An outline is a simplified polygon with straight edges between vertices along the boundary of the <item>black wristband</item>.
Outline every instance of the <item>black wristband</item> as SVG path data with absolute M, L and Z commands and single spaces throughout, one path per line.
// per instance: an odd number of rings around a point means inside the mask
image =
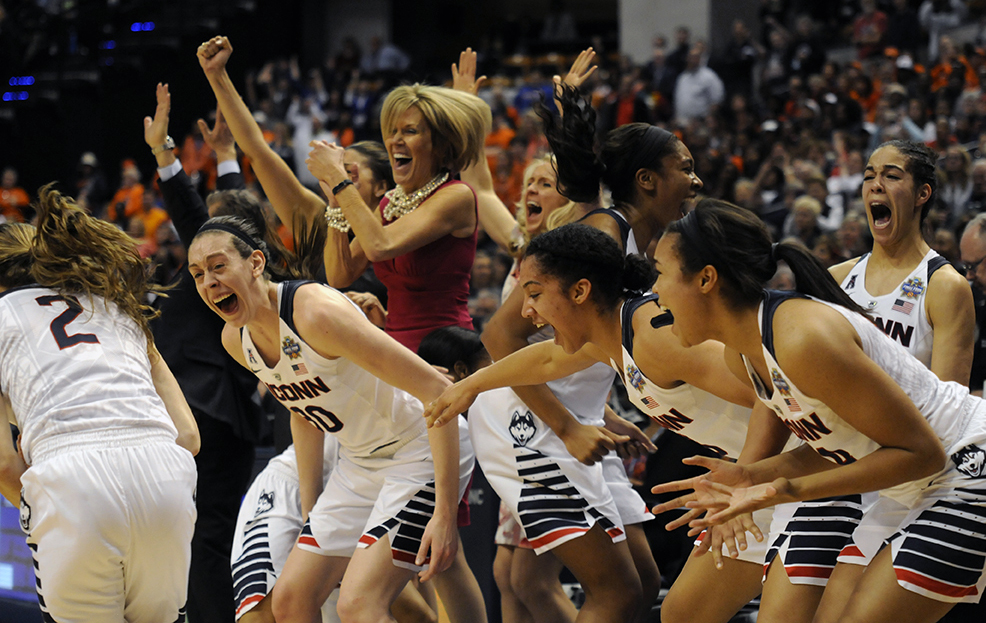
M 331 189 L 334 196 L 338 194 L 348 186 L 355 185 L 351 179 L 346 179 Z

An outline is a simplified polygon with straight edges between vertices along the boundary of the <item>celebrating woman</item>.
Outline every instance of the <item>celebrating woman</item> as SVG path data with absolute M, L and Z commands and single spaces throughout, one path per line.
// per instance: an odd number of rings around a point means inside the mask
M 424 430 L 420 401 L 432 399 L 449 383 L 435 370 L 374 326 L 348 298 L 331 288 L 313 282 L 281 281 L 267 261 L 262 235 L 250 223 L 231 217 L 212 218 L 201 228 L 189 250 L 189 268 L 203 301 L 226 321 L 222 342 L 231 356 L 259 377 L 275 397 L 292 411 L 292 430 L 298 464 L 302 510 L 309 518 L 270 595 L 253 608 L 281 621 L 312 621 L 331 590 L 342 580 L 338 612 L 343 621 L 358 616 L 387 621 L 391 605 L 415 570 L 423 569 L 431 549 L 430 567 L 420 575 L 424 581 L 448 567 L 457 550 L 455 511 L 472 469 L 472 455 L 464 423 L 438 435 Z M 340 461 L 322 490 L 323 434 L 334 433 L 340 441 Z
M 478 406 L 500 391 L 493 388 L 519 384 L 536 384 L 559 379 L 603 361 L 622 374 L 630 399 L 657 422 L 712 449 L 718 456 L 742 460 L 767 456 L 780 450 L 787 434 L 778 434 L 780 426 L 746 435 L 755 395 L 731 379 L 722 362 L 722 345 L 709 344 L 697 349 L 682 349 L 671 332 L 671 317 L 660 310 L 653 295 L 639 295 L 654 279 L 646 260 L 638 256 L 625 256 L 617 243 L 604 233 L 579 223 L 547 232 L 531 241 L 521 265 L 520 285 L 525 293 L 524 315 L 536 323 L 552 325 L 555 343 L 543 342 L 523 348 L 448 390 L 428 413 L 443 420 L 475 399 Z M 676 620 L 691 616 L 704 621 L 726 620 L 758 593 L 767 544 L 754 544 L 748 548 L 741 529 L 737 537 L 741 553 L 727 537 L 727 548 L 741 560 L 720 559 L 723 535 L 710 534 L 704 548 L 712 547 L 713 556 L 693 558 L 671 609 L 666 615 Z M 706 595 L 705 601 L 692 601 L 701 577 L 715 577 L 718 566 L 729 580 L 715 596 Z M 762 515 L 742 526 L 762 536 L 771 519 Z M 537 448 L 551 436 L 536 429 L 537 422 L 531 419 L 536 435 L 526 446 Z M 493 427 L 474 417 L 474 433 L 479 436 L 480 426 Z M 692 604 L 687 614 L 682 611 L 682 604 Z M 762 415 L 753 422 L 771 422 Z M 511 434 L 518 427 L 511 418 Z M 483 463 L 487 476 L 493 471 Z M 744 449 L 747 437 L 753 442 Z
M 981 544 L 986 537 L 986 490 L 982 483 L 982 459 L 986 454 L 986 405 L 958 383 L 942 381 L 874 325 L 810 254 L 794 244 L 772 245 L 768 233 L 754 214 L 726 203 L 706 200 L 690 215 L 669 228 L 656 249 L 661 304 L 675 314 L 674 332 L 686 347 L 712 339 L 725 342 L 727 363 L 805 444 L 793 451 L 743 467 L 697 457 L 691 462 L 711 468 L 710 475 L 657 487 L 654 492 L 698 487 L 697 492 L 656 508 L 655 512 L 685 504 L 719 511 L 693 525 L 711 525 L 735 514 L 790 501 L 878 491 L 908 508 L 891 528 L 886 545 L 872 559 L 837 616 L 839 621 L 937 621 L 957 602 L 977 602 L 986 583 Z M 795 273 L 799 292 L 786 294 L 763 291 L 781 258 Z M 910 186 L 898 187 L 882 178 L 899 173 L 895 167 L 873 167 L 870 181 L 901 193 L 914 193 Z

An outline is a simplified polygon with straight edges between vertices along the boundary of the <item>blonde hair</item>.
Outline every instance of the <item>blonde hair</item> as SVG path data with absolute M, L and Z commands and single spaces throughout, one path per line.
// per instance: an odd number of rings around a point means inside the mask
M 148 323 L 160 313 L 145 302 L 149 292 L 162 292 L 164 288 L 148 283 L 149 262 L 141 258 L 135 241 L 110 223 L 91 217 L 71 199 L 63 196 L 48 184 L 39 191 L 39 199 L 35 206 L 38 215 L 37 228 L 30 250 L 33 262 L 31 274 L 35 282 L 64 294 L 83 294 L 89 297 L 99 297 L 114 304 L 124 313 L 136 322 L 151 344 L 153 338 Z
M 29 224 L 8 222 L 0 225 L 0 287 L 7 289 L 28 285 L 35 281 L 31 273 L 32 260 L 31 255 L 32 240 L 35 234 L 35 227 Z
M 395 132 L 398 118 L 412 107 L 417 108 L 428 123 L 436 161 L 440 168 L 456 173 L 482 159 L 486 136 L 492 127 L 490 107 L 477 96 L 443 87 L 414 84 L 396 87 L 385 98 L 381 113 L 381 128 L 384 139 Z
M 822 210 L 820 202 L 816 199 L 808 195 L 804 195 L 797 198 L 792 205 L 792 212 L 805 208 L 806 208 L 813 212 L 816 217 L 820 215 Z

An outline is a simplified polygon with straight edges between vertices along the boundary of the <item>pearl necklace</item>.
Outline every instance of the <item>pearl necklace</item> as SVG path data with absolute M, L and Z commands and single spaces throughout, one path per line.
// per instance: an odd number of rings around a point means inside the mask
M 386 193 L 388 200 L 388 205 L 384 208 L 383 213 L 385 220 L 392 221 L 413 211 L 440 186 L 448 180 L 449 172 L 442 172 L 423 186 L 409 195 L 399 186 Z

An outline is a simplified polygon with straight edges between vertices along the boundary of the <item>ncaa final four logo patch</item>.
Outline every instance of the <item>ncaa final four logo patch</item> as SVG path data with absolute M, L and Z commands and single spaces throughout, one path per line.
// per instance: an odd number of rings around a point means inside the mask
M 789 385 L 776 368 L 771 368 L 771 379 L 773 384 L 781 394 L 782 396 L 789 397 L 791 394 Z
M 628 364 L 626 367 L 627 376 L 627 380 L 636 391 L 641 392 L 645 384 L 644 378 L 638 368 L 632 364 Z
M 924 292 L 925 286 L 922 279 L 919 277 L 914 277 L 904 282 L 901 287 L 901 295 L 908 298 L 917 298 Z
M 952 461 L 956 464 L 958 471 L 972 478 L 982 478 L 986 477 L 986 451 L 975 445 L 970 444 L 957 452 L 951 456 Z
M 296 359 L 301 357 L 301 346 L 289 336 L 284 338 L 282 345 L 282 351 L 292 360 Z

